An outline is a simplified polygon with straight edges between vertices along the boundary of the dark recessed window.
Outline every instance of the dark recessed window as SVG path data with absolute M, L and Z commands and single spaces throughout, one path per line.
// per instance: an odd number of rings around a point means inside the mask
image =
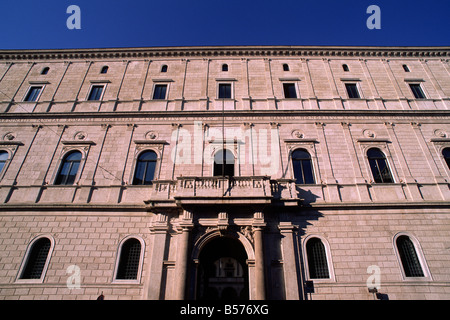
M 402 66 L 405 72 L 410 72 L 409 68 L 406 64 L 402 64 L 404 65 Z
M 66 155 L 63 159 L 61 163 L 60 169 L 55 181 L 55 185 L 72 185 L 75 181 L 75 180 L 81 160 L 82 156 L 81 152 L 77 151 L 72 151 Z
M 88 101 L 97 101 L 101 99 L 104 87 L 103 85 L 93 85 L 91 88 L 91 90 L 88 97 Z
M 344 71 L 347 72 L 349 71 L 349 68 L 347 64 L 343 64 L 342 66 Z
M 424 93 L 421 88 L 420 84 L 409 84 L 410 87 L 415 98 L 418 99 L 424 99 L 426 98 Z
M 153 151 L 149 150 L 144 152 L 140 154 L 137 160 L 134 178 L 133 185 L 151 185 L 154 178 L 155 171 L 157 159 L 157 154 Z
M 293 83 L 283 83 L 283 87 L 284 95 L 285 98 L 297 98 L 297 94 L 295 84 Z
M 345 85 L 347 93 L 349 98 L 360 98 L 360 96 L 357 87 L 356 83 L 346 83 Z
M 100 73 L 102 74 L 106 74 L 108 71 L 109 67 L 107 66 L 103 66 Z
M 390 170 L 385 156 L 378 148 L 372 148 L 367 151 L 368 160 L 375 183 L 393 183 L 393 179 Z
M 41 86 L 31 86 L 26 96 L 25 97 L 24 101 L 29 102 L 33 102 L 38 100 L 36 99 L 38 99 L 43 87 Z
M 409 237 L 404 235 L 397 238 L 396 243 L 398 251 L 404 272 L 406 277 L 424 277 L 424 274 L 416 251 L 415 247 L 413 243 Z
M 313 170 L 311 160 L 311 156 L 306 150 L 302 149 L 297 149 L 292 152 L 292 166 L 294 170 L 294 176 L 296 184 L 313 184 L 314 182 Z
M 141 252 L 141 245 L 140 241 L 134 238 L 130 238 L 122 244 L 118 267 L 117 272 L 116 279 L 127 280 L 136 280 L 138 276 L 138 272 L 139 268 Z
M 232 97 L 231 88 L 231 84 L 227 84 L 222 83 L 218 85 L 220 86 L 219 87 L 218 98 L 221 99 L 231 99 Z
M 222 71 L 226 71 L 224 72 L 228 71 L 228 65 L 227 64 L 223 64 L 222 67 Z
M 27 256 L 25 265 L 21 275 L 19 279 L 40 279 L 46 263 L 51 245 L 51 241 L 47 238 L 40 238 L 32 244 Z
M 445 148 L 442 150 L 442 154 L 447 165 L 450 171 L 450 148 Z
M 289 66 L 288 64 L 283 64 L 283 71 L 290 71 Z
M 310 279 L 325 279 L 330 278 L 327 259 L 325 247 L 321 240 L 318 238 L 312 238 L 307 241 L 306 246 L 308 264 L 308 268 L 309 274 Z
M 231 151 L 230 151 L 226 149 L 224 150 L 220 150 L 215 154 L 214 159 L 214 166 L 213 171 L 214 169 L 213 175 L 216 176 L 234 176 L 234 156 Z
M 161 68 L 161 72 L 164 73 L 168 71 L 168 66 L 167 65 L 163 65 Z
M 164 100 L 166 99 L 167 85 L 165 84 L 157 84 L 159 85 L 155 85 L 154 89 L 153 100 Z
M 48 67 L 46 67 L 42 69 L 41 74 L 41 75 L 45 75 L 48 74 L 50 68 Z
M 3 151 L 0 151 L 0 173 L 1 173 L 8 159 L 9 155 L 9 153 L 5 151 L 1 150 Z

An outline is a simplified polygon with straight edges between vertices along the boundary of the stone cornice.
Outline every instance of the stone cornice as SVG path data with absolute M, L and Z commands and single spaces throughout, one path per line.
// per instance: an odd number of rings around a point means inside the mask
M 385 58 L 425 58 L 429 57 L 440 58 L 450 57 L 450 47 L 380 47 L 358 46 L 200 46 L 198 47 L 158 47 L 136 48 L 108 48 L 86 49 L 51 49 L 29 50 L 0 50 L 0 61 L 7 61 L 66 60 L 91 60 L 114 59 L 149 59 L 168 58 L 207 57 L 211 58 L 218 57 L 329 57 L 368 58 L 372 57 Z

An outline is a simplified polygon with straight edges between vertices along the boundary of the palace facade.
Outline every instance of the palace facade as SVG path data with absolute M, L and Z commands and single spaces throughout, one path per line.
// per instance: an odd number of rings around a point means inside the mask
M 0 51 L 0 299 L 95 299 L 102 293 L 106 299 L 291 299 L 450 299 L 450 47 L 368 47 L 246 46 L 242 47 L 192 47 Z

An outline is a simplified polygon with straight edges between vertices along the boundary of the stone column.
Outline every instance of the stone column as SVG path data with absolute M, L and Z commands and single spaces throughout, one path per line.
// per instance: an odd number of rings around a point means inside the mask
M 296 257 L 294 247 L 294 236 L 293 238 L 294 227 L 291 222 L 280 222 L 279 227 L 280 232 L 282 236 L 282 242 L 281 249 L 282 247 L 283 265 L 283 269 L 285 284 L 286 300 L 299 300 L 299 285 L 296 261 L 295 262 Z
M 256 289 L 255 300 L 264 300 L 266 296 L 265 295 L 265 288 L 264 265 L 264 259 L 263 236 L 263 229 L 265 226 L 263 212 L 257 212 L 254 214 L 253 227 L 253 235 L 255 255 L 255 279 Z
M 192 213 L 185 210 L 182 218 L 180 223 L 180 227 L 182 228 L 181 234 L 179 234 L 178 243 L 177 254 L 176 269 L 175 300 L 185 300 L 186 285 L 187 265 L 188 264 L 189 240 L 190 232 L 193 226 L 192 221 Z

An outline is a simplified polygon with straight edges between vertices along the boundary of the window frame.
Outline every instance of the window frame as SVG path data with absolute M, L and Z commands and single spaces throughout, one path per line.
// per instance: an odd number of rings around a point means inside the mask
M 11 159 L 11 155 L 10 151 L 6 149 L 6 150 L 2 148 L 1 150 L 0 148 L 0 153 L 6 153 L 7 157 L 4 161 L 3 167 L 0 170 L 0 182 L 3 177 L 8 167 L 9 163 Z M 0 160 L 1 163 L 3 161 L 1 160 Z
M 402 280 L 405 281 L 431 281 L 433 280 L 427 264 L 426 260 L 419 242 L 416 237 L 411 234 L 407 232 L 399 232 L 394 235 L 392 243 L 395 254 L 397 258 L 398 265 L 401 272 Z M 423 277 L 408 277 L 406 276 L 404 268 L 399 251 L 397 245 L 397 241 L 400 236 L 405 236 L 409 238 L 413 245 L 418 259 L 424 275 Z
M 281 85 L 283 92 L 283 99 L 288 99 L 292 100 L 296 99 L 300 99 L 300 94 L 298 89 L 297 82 L 295 81 L 283 81 L 282 80 Z M 285 86 L 288 85 L 293 85 L 295 93 L 295 97 L 286 97 L 286 91 Z
M 170 83 L 156 82 L 158 83 L 154 83 L 152 93 L 151 100 L 154 101 L 167 101 L 168 99 Z M 157 87 L 162 87 L 165 86 L 165 93 L 164 98 L 155 98 L 156 90 Z
M 347 94 L 347 98 L 350 99 L 362 99 L 362 97 L 359 86 L 358 82 L 344 82 L 344 86 Z M 354 86 L 354 87 L 356 90 L 357 97 L 351 97 L 349 93 L 349 87 L 347 86 Z
M 416 82 L 409 82 L 408 85 L 412 94 L 414 98 L 414 99 L 419 100 L 425 100 L 427 99 L 427 95 L 426 95 L 424 90 L 421 84 L 422 83 Z M 418 92 L 423 96 L 421 97 L 417 97 L 416 94 L 417 93 L 413 88 L 413 86 L 417 86 L 419 90 Z
M 107 74 L 109 70 L 109 66 L 105 65 L 103 66 L 102 67 L 100 71 L 100 74 Z
M 106 83 L 93 83 L 91 84 L 86 97 L 86 101 L 89 102 L 94 102 L 103 101 L 103 97 L 105 93 L 107 85 Z M 99 99 L 89 99 L 91 94 L 94 87 L 102 87 L 102 91 L 100 95 Z
M 403 67 L 404 72 L 411 72 L 409 66 L 406 64 L 402 64 L 402 69 Z
M 160 69 L 160 73 L 167 73 L 168 71 L 168 65 L 164 64 L 165 65 L 162 65 Z
M 212 177 L 234 177 L 236 176 L 237 168 L 237 159 L 236 155 L 233 151 L 228 148 L 224 147 L 226 148 L 218 148 L 215 150 L 214 151 L 212 155 L 212 174 L 211 172 Z M 215 175 L 215 168 L 216 164 L 215 159 L 216 155 L 223 150 L 227 150 L 225 151 L 229 151 L 233 158 L 233 175 L 231 176 L 223 175 Z
M 155 153 L 156 155 L 155 166 L 153 174 L 153 178 L 152 181 L 153 181 L 157 179 L 157 174 L 159 166 L 160 158 L 159 153 L 156 151 L 152 149 L 148 148 L 149 149 L 144 149 L 139 151 L 136 156 L 135 159 L 132 174 L 133 172 L 131 183 L 131 185 L 136 186 L 152 186 L 153 182 L 149 184 L 141 183 L 143 184 L 136 184 L 134 183 L 136 178 L 136 172 L 138 167 L 139 157 L 145 153 L 150 151 Z M 145 174 L 147 170 L 147 165 L 145 170 L 143 178 L 145 177 Z M 148 162 L 152 162 L 150 161 L 145 161 Z M 144 178 L 143 181 L 145 181 Z
M 118 248 L 116 253 L 116 257 L 113 274 L 112 283 L 123 284 L 137 284 L 141 283 L 145 253 L 145 241 L 140 236 L 134 235 L 128 235 L 122 239 L 119 243 Z M 130 239 L 135 239 L 139 241 L 141 246 L 138 269 L 136 279 L 119 279 L 117 278 L 119 270 L 119 266 L 122 252 L 123 245 Z
M 223 63 L 221 67 L 221 71 L 224 72 L 228 72 L 229 70 L 229 65 L 227 63 Z
M 309 151 L 305 148 L 300 146 L 291 148 L 289 156 L 291 164 L 292 172 L 292 176 L 295 181 L 295 184 L 302 185 L 313 185 L 317 184 L 317 180 L 316 178 L 313 157 Z M 295 175 L 294 164 L 294 160 L 293 155 L 295 151 L 300 150 L 301 150 L 307 153 L 308 153 L 311 170 L 312 180 L 313 178 L 313 183 L 297 183 L 297 180 Z M 303 178 L 306 175 L 302 174 Z M 300 159 L 303 160 L 308 160 L 306 159 Z M 303 164 L 302 167 L 303 169 Z
M 47 66 L 45 67 L 41 70 L 40 75 L 47 75 L 50 70 L 50 67 Z
M 391 169 L 390 163 L 388 159 L 388 157 L 385 152 L 384 152 L 377 146 L 368 146 L 370 147 L 366 148 L 365 153 L 366 158 L 369 169 L 370 175 L 374 184 L 378 184 L 378 185 L 395 183 L 395 180 L 392 168 Z M 389 174 L 392 181 L 390 182 L 385 182 L 383 181 L 379 182 L 375 181 L 375 177 L 370 162 L 371 159 L 369 158 L 368 153 L 371 149 L 376 149 L 384 156 L 384 160 L 389 171 Z M 378 161 L 377 163 L 377 167 L 379 170 Z
M 30 240 L 28 244 L 19 269 L 16 278 L 15 282 L 22 283 L 43 283 L 48 269 L 54 248 L 55 244 L 54 238 L 50 235 L 46 234 L 42 234 L 37 236 Z M 47 254 L 46 260 L 39 279 L 22 278 L 24 271 L 28 264 L 31 252 L 36 242 L 43 238 L 47 238 L 50 242 L 50 247 Z
M 290 68 L 288 63 L 283 63 L 282 66 L 284 72 L 286 72 L 290 71 Z
M 22 102 L 36 103 L 40 101 L 39 100 L 45 88 L 45 84 L 31 84 L 23 97 Z M 32 88 L 40 88 L 40 90 L 35 100 L 26 100 L 31 93 Z
M 342 64 L 343 71 L 346 72 L 350 72 L 349 68 L 347 64 Z
M 234 84 L 233 82 L 223 81 L 219 81 L 217 84 L 217 89 L 216 96 L 218 100 L 233 100 L 234 98 Z M 220 87 L 224 85 L 226 85 L 230 86 L 230 97 L 222 98 L 220 96 Z
M 303 259 L 305 267 L 305 273 L 307 281 L 312 281 L 320 283 L 323 282 L 336 282 L 333 263 L 332 259 L 331 250 L 329 244 L 327 240 L 324 236 L 317 234 L 311 234 L 304 238 L 302 242 L 303 254 Z M 307 250 L 306 244 L 310 240 L 314 238 L 319 239 L 322 243 L 325 249 L 325 251 L 329 276 L 328 278 L 311 278 L 310 275 Z

